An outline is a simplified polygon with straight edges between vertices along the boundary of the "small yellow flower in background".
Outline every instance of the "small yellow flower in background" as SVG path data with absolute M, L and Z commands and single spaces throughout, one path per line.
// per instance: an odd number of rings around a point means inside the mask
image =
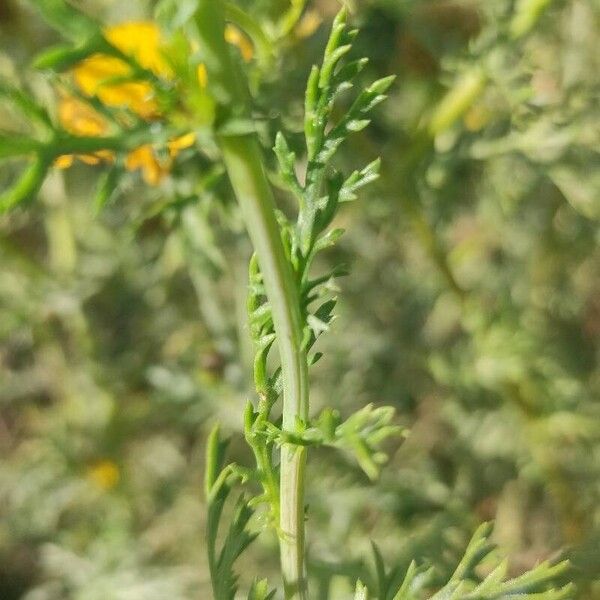
M 133 171 L 140 169 L 145 182 L 151 185 L 157 185 L 168 172 L 167 166 L 162 164 L 159 161 L 150 144 L 146 144 L 130 152 L 126 158 L 125 165 L 128 170 Z
M 491 119 L 492 115 L 486 107 L 481 105 L 476 105 L 470 108 L 463 118 L 464 124 L 467 130 L 474 132 L 481 130 Z
M 202 63 L 197 66 L 197 76 L 199 84 L 202 89 L 206 88 L 208 84 L 208 74 L 205 65 Z
M 71 155 L 62 155 L 57 157 L 54 162 L 54 166 L 60 169 L 65 169 L 69 168 L 73 165 L 75 156 Z
M 179 137 L 171 140 L 167 143 L 167 148 L 168 146 L 170 157 L 175 158 L 181 149 L 185 149 L 194 145 L 196 138 L 195 132 L 191 132 Z
M 134 75 L 131 66 L 118 58 L 101 54 L 94 54 L 81 62 L 73 70 L 74 80 L 83 93 L 89 96 L 97 96 L 104 105 L 116 107 L 127 107 L 145 120 L 160 116 L 152 84 L 147 81 L 124 81 Z M 151 22 L 132 22 L 109 27 L 104 30 L 104 36 L 112 45 L 126 55 L 134 59 L 138 64 L 158 77 L 168 80 L 173 78 L 174 74 L 162 52 L 164 46 L 158 26 Z M 254 53 L 253 45 L 247 36 L 234 25 L 228 24 L 225 29 L 225 40 L 238 47 L 244 60 L 250 61 Z M 197 70 L 200 87 L 207 87 L 207 70 L 201 63 Z
M 128 170 L 133 171 L 137 169 L 141 170 L 144 181 L 150 185 L 158 185 L 163 178 L 167 175 L 172 165 L 172 160 L 178 155 L 181 150 L 192 146 L 195 142 L 196 137 L 195 133 L 192 132 L 171 140 L 166 144 L 169 151 L 169 158 L 160 160 L 150 144 L 143 145 L 129 153 L 124 164 Z
M 254 52 L 254 48 L 248 37 L 235 26 L 231 24 L 226 24 L 224 35 L 226 41 L 239 49 L 244 61 L 248 62 L 253 59 Z
M 322 22 L 322 18 L 316 10 L 311 9 L 307 11 L 298 24 L 295 29 L 295 35 L 300 39 L 310 37 L 318 28 Z
M 97 462 L 87 470 L 87 478 L 93 482 L 102 489 L 107 491 L 113 489 L 118 483 L 120 479 L 120 472 L 118 467 L 112 460 L 104 459 Z

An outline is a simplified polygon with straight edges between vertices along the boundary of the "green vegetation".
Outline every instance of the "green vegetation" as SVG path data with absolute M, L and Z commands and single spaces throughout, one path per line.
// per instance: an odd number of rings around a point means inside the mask
M 0 442 L 0 598 L 32 600 L 153 598 L 433 600 L 600 598 L 600 442 L 598 194 L 598 10 L 594 2 L 369 0 L 340 10 L 338 2 L 175 0 L 70 4 L 62 0 L 11 0 L 0 12 Z

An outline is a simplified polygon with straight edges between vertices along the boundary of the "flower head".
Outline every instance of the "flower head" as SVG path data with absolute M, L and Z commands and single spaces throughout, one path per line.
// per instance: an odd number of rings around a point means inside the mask
M 72 70 L 73 81 L 83 96 L 98 99 L 105 107 L 126 109 L 144 121 L 163 119 L 154 79 L 171 81 L 176 77 L 164 53 L 165 44 L 158 26 L 151 22 L 128 22 L 106 28 L 103 32 L 104 37 L 116 50 L 115 54 L 95 53 L 75 65 Z M 130 171 L 140 170 L 145 181 L 156 186 L 168 174 L 173 161 L 179 152 L 195 144 L 195 134 L 190 132 L 167 142 L 168 154 L 163 158 L 154 144 L 144 144 L 128 153 L 124 162 L 125 168 Z M 59 100 L 58 117 L 64 129 L 74 135 L 98 137 L 109 134 L 110 122 L 88 103 L 71 95 L 63 95 Z M 102 161 L 112 161 L 115 157 L 113 152 L 104 150 L 91 154 L 59 156 L 54 163 L 58 168 L 70 167 L 76 158 L 88 164 L 96 164 Z M 228 25 L 225 31 L 227 41 L 237 46 L 244 60 L 249 61 L 253 55 L 253 46 L 244 33 L 233 25 Z M 197 78 L 200 89 L 206 88 L 208 82 L 206 70 L 203 64 L 197 66 Z
M 115 487 L 118 483 L 120 479 L 120 472 L 118 466 L 113 461 L 106 459 L 102 459 L 97 462 L 88 469 L 87 474 L 88 479 L 95 483 L 99 487 L 104 490 L 109 490 Z

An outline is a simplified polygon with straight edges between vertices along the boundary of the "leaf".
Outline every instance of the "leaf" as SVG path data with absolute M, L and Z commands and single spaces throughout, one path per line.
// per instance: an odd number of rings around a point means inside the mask
M 206 534 L 209 567 L 215 600 L 234 600 L 237 590 L 237 576 L 233 569 L 235 561 L 252 542 L 258 534 L 248 532 L 247 525 L 254 512 L 243 494 L 238 497 L 233 515 L 221 547 L 217 549 L 217 539 L 223 508 L 232 488 L 232 479 L 240 478 L 240 470 L 236 471 L 232 465 L 224 466 L 225 453 L 228 442 L 221 439 L 218 424 L 212 430 L 207 440 L 205 470 L 205 491 L 208 507 Z
M 220 429 L 217 423 L 211 431 L 207 439 L 206 447 L 205 468 L 205 496 L 210 499 L 219 474 L 222 470 L 226 449 L 228 445 L 228 441 L 221 440 L 220 435 Z
M 113 166 L 102 175 L 98 183 L 94 203 L 94 207 L 96 214 L 98 214 L 117 196 L 119 179 L 123 172 L 122 169 L 117 166 Z
M 78 42 L 84 41 L 99 32 L 99 26 L 92 18 L 75 9 L 63 0 L 31 0 L 41 14 L 44 20 L 52 27 L 58 31 L 65 37 L 73 41 Z
M 369 600 L 369 592 L 366 586 L 359 580 L 358 580 L 356 584 L 354 600 Z
M 486 75 L 479 66 L 475 66 L 468 71 L 461 75 L 454 85 L 439 102 L 430 119 L 428 127 L 429 133 L 433 136 L 440 134 L 453 126 L 456 121 L 462 117 L 484 90 L 487 79 Z
M 157 21 L 162 25 L 166 27 L 171 31 L 177 31 L 184 27 L 193 17 L 197 8 L 198 0 L 160 0 L 156 5 L 154 9 L 154 15 Z
M 295 170 L 296 155 L 289 147 L 283 133 L 278 132 L 276 138 L 274 149 L 279 165 L 280 172 L 283 179 L 289 187 L 297 196 L 302 197 L 303 190 L 297 178 Z
M 105 43 L 99 33 L 94 35 L 84 45 L 77 47 L 73 47 L 69 45 L 59 45 L 46 49 L 35 56 L 32 63 L 33 67 L 39 70 L 52 70 L 57 72 L 61 72 L 67 70 L 93 54 L 104 48 Z
M 339 193 L 339 201 L 342 202 L 351 201 L 356 199 L 356 193 L 358 190 L 379 178 L 379 173 L 381 162 L 380 158 L 369 164 L 360 171 L 355 171 L 345 180 Z
M 393 597 L 393 600 L 416 600 L 416 596 L 412 593 L 418 571 L 415 561 L 411 561 L 400 587 Z
M 43 183 L 49 166 L 49 160 L 38 154 L 31 162 L 29 166 L 24 169 L 17 181 L 9 190 L 0 195 L 0 215 L 15 207 L 33 199 Z
M 587 218 L 600 221 L 600 199 L 598 196 L 598 189 L 600 189 L 600 172 L 597 167 L 590 170 L 581 165 L 565 164 L 557 164 L 550 167 L 548 174 L 551 179 L 561 192 L 572 207 Z
M 46 130 L 52 130 L 52 121 L 46 110 L 41 106 L 30 96 L 25 92 L 19 89 L 5 85 L 0 82 L 0 98 L 5 98 L 35 123 L 42 126 Z
M 257 580 L 254 581 L 249 591 L 248 600 L 271 600 L 274 596 L 276 592 L 275 590 L 269 590 L 268 581 L 265 579 L 259 581 Z

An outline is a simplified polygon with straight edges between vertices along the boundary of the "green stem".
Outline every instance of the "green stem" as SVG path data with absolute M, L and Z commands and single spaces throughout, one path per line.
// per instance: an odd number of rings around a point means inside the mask
M 282 372 L 283 388 L 283 428 L 291 431 L 295 430 L 297 419 L 308 420 L 308 380 L 306 355 L 302 347 L 303 328 L 298 287 L 290 264 L 286 256 L 275 214 L 275 203 L 263 164 L 259 144 L 254 134 L 231 134 L 221 133 L 218 138 L 225 165 L 234 191 L 242 210 L 247 228 L 259 262 L 276 332 Z M 304 477 L 305 451 L 286 443 L 281 452 L 280 487 L 280 529 L 279 533 L 281 564 L 286 600 L 308 600 L 304 562 Z M 199 0 L 196 20 L 209 80 L 209 88 L 228 115 L 246 114 L 244 90 L 224 38 L 224 12 L 222 0 Z
M 283 428 L 294 431 L 297 417 L 306 420 L 308 416 L 307 358 L 302 350 L 302 325 L 299 307 L 299 295 L 292 271 L 284 250 L 275 216 L 275 204 L 262 163 L 259 146 L 253 135 L 223 136 L 219 138 L 224 161 L 235 193 L 241 208 L 250 237 L 257 255 L 271 308 L 276 332 L 284 385 L 283 394 Z
M 306 356 L 302 348 L 302 328 L 298 292 L 291 268 L 286 258 L 275 217 L 273 197 L 262 165 L 259 146 L 252 135 L 231 137 L 220 137 L 220 143 L 226 167 L 237 198 L 240 203 L 250 237 L 257 255 L 272 311 L 282 369 L 283 389 L 283 428 L 294 431 L 297 417 L 306 420 L 308 416 L 308 380 Z M 307 598 L 304 564 L 304 477 L 305 451 L 297 446 L 285 444 L 281 451 L 280 488 L 280 556 L 286 599 L 303 600 Z

